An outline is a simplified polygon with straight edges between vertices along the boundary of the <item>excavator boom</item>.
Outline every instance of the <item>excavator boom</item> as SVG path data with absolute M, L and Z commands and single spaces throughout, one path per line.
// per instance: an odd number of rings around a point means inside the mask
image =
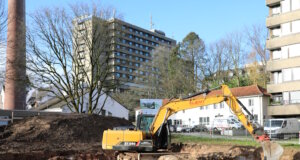
M 110 149 L 122 151 L 151 151 L 166 148 L 168 143 L 168 138 L 167 138 L 169 134 L 167 120 L 170 116 L 180 111 L 194 108 L 207 106 L 207 105 L 220 103 L 225 101 L 232 111 L 247 130 L 254 138 L 256 140 L 261 143 L 264 150 L 264 152 L 268 159 L 277 159 L 276 157 L 280 157 L 283 152 L 283 148 L 278 144 L 273 142 L 271 143 L 268 135 L 263 132 L 262 128 L 255 124 L 250 121 L 244 113 L 243 110 L 249 115 L 247 116 L 253 117 L 251 113 L 247 109 L 232 93 L 228 86 L 222 85 L 220 90 L 214 92 L 214 94 L 210 94 L 209 95 L 210 91 L 206 91 L 205 93 L 201 93 L 181 99 L 174 99 L 162 106 L 160 108 L 155 116 L 151 125 L 148 132 L 143 131 L 139 130 L 127 130 L 123 131 L 107 130 L 103 132 L 102 147 L 104 149 Z M 138 125 L 137 128 L 141 128 Z

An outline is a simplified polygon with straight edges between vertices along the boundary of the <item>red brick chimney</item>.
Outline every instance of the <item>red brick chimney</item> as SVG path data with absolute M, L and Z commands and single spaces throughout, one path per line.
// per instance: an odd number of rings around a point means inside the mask
M 25 35 L 26 37 L 25 16 L 25 0 L 8 0 L 8 22 L 7 35 L 6 66 L 5 89 L 4 109 L 11 110 L 25 110 L 26 106 L 26 40 Z

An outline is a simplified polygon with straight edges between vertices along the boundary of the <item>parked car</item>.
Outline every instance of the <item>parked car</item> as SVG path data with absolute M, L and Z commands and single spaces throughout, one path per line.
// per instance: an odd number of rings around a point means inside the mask
M 264 123 L 264 128 L 265 132 L 269 134 L 270 138 L 286 139 L 298 137 L 298 136 L 300 129 L 299 124 L 299 120 L 295 118 L 288 118 L 284 119 L 266 119 Z
M 182 126 L 177 126 L 176 128 L 176 132 L 190 132 L 192 128 L 186 125 L 180 125 Z
M 212 124 L 211 128 L 220 130 L 227 129 L 240 129 L 242 127 L 241 123 L 234 119 L 229 117 L 230 118 L 215 118 Z
M 200 125 L 196 125 L 190 130 L 193 132 L 207 132 L 208 130 L 208 129 L 205 125 L 199 124 Z

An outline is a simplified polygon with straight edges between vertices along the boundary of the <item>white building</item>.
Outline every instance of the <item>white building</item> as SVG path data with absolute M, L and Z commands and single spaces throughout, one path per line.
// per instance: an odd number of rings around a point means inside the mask
M 172 119 L 172 124 L 179 125 L 185 125 L 192 126 L 201 124 L 212 127 L 211 126 L 213 122 L 216 117 L 222 117 L 227 118 L 230 116 L 235 116 L 226 103 L 222 101 L 222 103 L 211 105 L 196 108 L 187 110 L 181 111 L 173 115 L 168 119 Z M 232 93 L 239 99 L 250 112 L 254 115 L 255 121 L 262 125 L 265 118 L 267 118 L 267 107 L 269 103 L 269 98 L 271 97 L 267 93 L 265 89 L 260 87 L 256 85 L 251 85 L 253 86 L 239 87 L 235 88 L 231 88 Z M 213 94 L 221 91 L 213 91 L 208 94 Z
M 110 96 L 104 93 L 99 98 L 97 107 L 94 111 L 94 113 L 106 116 L 109 116 L 123 118 L 128 120 L 129 118 L 129 110 L 124 106 L 120 104 L 120 103 Z M 50 98 L 48 98 L 47 101 L 37 106 L 31 108 L 30 110 L 46 111 L 51 112 L 56 112 L 69 113 L 73 112 L 68 107 L 66 102 L 54 97 Z M 88 103 L 84 103 L 83 106 L 83 112 L 86 112 L 88 107 Z M 87 102 L 87 98 L 88 94 L 84 94 L 85 102 Z M 101 108 L 102 108 L 101 112 L 99 112 Z

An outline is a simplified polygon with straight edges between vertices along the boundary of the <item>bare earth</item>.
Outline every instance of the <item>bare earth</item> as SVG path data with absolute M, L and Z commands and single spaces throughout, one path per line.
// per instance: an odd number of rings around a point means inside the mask
M 122 126 L 131 124 L 130 122 L 124 119 L 94 115 L 77 115 L 46 116 L 42 116 L 27 118 L 13 124 L 0 133 L 0 159 L 10 160 L 11 159 L 26 159 L 30 160 L 41 159 L 61 160 L 68 159 L 93 159 L 110 160 L 115 159 L 114 152 L 112 151 L 102 151 L 101 146 L 102 134 L 105 129 L 112 128 L 116 126 Z M 252 160 L 263 159 L 262 148 L 228 145 L 211 145 L 189 144 L 172 144 L 172 151 L 178 153 L 189 153 L 187 154 L 177 154 L 170 156 L 163 156 L 158 159 L 161 160 L 185 160 L 189 159 L 206 160 L 233 159 L 242 160 L 247 159 Z M 284 154 L 281 159 L 284 160 L 300 159 L 300 150 L 285 148 Z

